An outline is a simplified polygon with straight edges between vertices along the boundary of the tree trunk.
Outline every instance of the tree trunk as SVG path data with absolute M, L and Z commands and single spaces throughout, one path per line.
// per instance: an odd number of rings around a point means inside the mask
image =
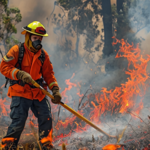
M 120 10 L 122 9 L 123 11 L 123 4 L 124 0 L 117 0 L 117 13 L 120 14 Z
M 3 40 L 4 52 L 5 52 L 4 55 L 6 55 L 8 51 L 7 48 L 5 41 L 5 39 Z
M 119 16 L 117 20 L 117 38 L 119 39 L 123 38 L 123 35 L 119 34 L 123 32 L 121 32 L 123 26 L 122 17 L 120 16 L 121 14 L 121 10 L 123 10 L 123 4 L 124 0 L 117 0 L 117 12 Z
M 77 58 L 79 57 L 79 51 L 78 53 L 79 43 L 79 33 L 77 32 L 76 47 L 75 50 Z
M 111 8 L 111 4 L 110 0 L 102 0 L 102 10 L 103 16 L 104 32 L 104 47 L 103 51 L 104 55 L 105 55 L 109 56 L 112 52 L 113 54 L 112 41 L 112 19 Z

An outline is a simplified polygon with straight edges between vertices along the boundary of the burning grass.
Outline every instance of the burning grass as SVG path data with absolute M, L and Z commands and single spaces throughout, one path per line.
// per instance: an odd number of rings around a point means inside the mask
M 143 56 L 140 49 L 138 44 L 135 48 L 133 44 L 131 45 L 122 39 L 123 40 L 119 40 L 114 37 L 113 36 L 114 40 L 113 45 L 120 44 L 120 48 L 115 58 L 125 58 L 128 62 L 128 66 L 125 72 L 128 76 L 127 81 L 119 86 L 109 90 L 103 87 L 100 92 L 91 92 L 89 88 L 90 93 L 87 91 L 86 96 L 80 93 L 81 86 L 77 83 L 73 83 L 69 80 L 74 79 L 75 73 L 71 78 L 66 80 L 67 87 L 61 93 L 63 98 L 62 101 L 69 105 L 73 108 L 76 103 L 68 97 L 67 92 L 73 88 L 77 88 L 77 95 L 80 97 L 78 103 L 78 112 L 85 117 L 98 125 L 105 124 L 105 120 L 108 120 L 107 116 L 109 113 L 112 117 L 118 114 L 122 114 L 122 117 L 127 114 L 131 115 L 134 118 L 140 119 L 142 122 L 142 118 L 139 118 L 138 115 L 144 106 L 143 101 L 144 97 L 149 86 L 149 76 L 147 72 L 147 67 L 150 60 L 150 55 Z M 72 139 L 74 133 L 80 134 L 84 134 L 88 130 L 90 129 L 89 125 L 82 121 L 76 117 L 71 115 L 64 116 L 60 116 L 60 111 L 66 112 L 65 110 L 61 110 L 58 105 L 53 105 L 52 109 L 54 122 L 54 129 L 53 140 L 56 145 L 59 146 L 64 142 L 69 145 L 73 143 L 68 143 L 68 138 Z M 98 147 L 105 149 L 117 149 L 121 147 L 119 144 L 120 143 L 107 145 L 112 141 L 102 142 L 99 138 L 99 145 L 101 146 L 95 145 L 95 150 Z M 2 116 L 8 114 L 8 110 L 5 104 L 6 101 L 2 100 L 1 99 L 0 104 L 2 110 L 1 113 Z M 88 144 L 81 144 L 84 145 L 79 147 L 86 149 L 86 145 L 88 148 Z M 82 101 L 86 97 L 88 101 Z
M 148 54 L 144 59 L 138 44 L 135 48 L 133 44 L 131 45 L 122 39 L 123 40 L 119 40 L 114 37 L 113 37 L 115 41 L 113 45 L 120 43 L 120 48 L 116 56 L 116 59 L 122 57 L 127 59 L 128 61 L 128 67 L 126 71 L 124 72 L 129 76 L 126 83 L 122 83 L 119 87 L 114 88 L 116 89 L 107 90 L 107 88 L 102 88 L 102 89 L 99 93 L 89 94 L 87 96 L 88 101 L 84 102 L 87 104 L 81 104 L 85 106 L 87 106 L 77 111 L 81 114 L 84 115 L 91 121 L 97 123 L 95 124 L 99 124 L 103 121 L 100 120 L 101 116 L 105 116 L 109 111 L 112 115 L 115 114 L 119 114 L 117 113 L 124 114 L 129 113 L 131 109 L 133 111 L 132 114 L 135 117 L 134 113 L 139 114 L 143 107 L 143 103 L 142 101 L 147 90 L 149 86 L 149 77 L 147 71 L 147 66 L 150 59 L 150 57 Z M 63 137 L 70 136 L 73 131 L 78 133 L 82 133 L 83 132 L 89 128 L 89 126 L 74 116 L 73 117 L 69 117 L 64 120 L 59 119 L 55 126 L 55 129 L 58 130 L 58 135 L 59 133 L 59 129 L 60 131 L 62 126 L 64 130 L 70 129 L 69 133 L 59 135 L 54 138 L 56 140 L 60 139 L 60 137 Z M 71 90 L 71 87 L 77 87 L 77 84 L 71 83 L 69 78 L 66 82 L 68 86 L 62 93 L 64 102 L 69 104 L 68 96 L 66 96 L 66 92 L 67 90 Z M 137 101 L 137 99 L 140 99 L 140 102 Z M 59 110 L 56 107 L 55 110 Z M 82 99 L 80 99 L 79 104 L 81 100 Z

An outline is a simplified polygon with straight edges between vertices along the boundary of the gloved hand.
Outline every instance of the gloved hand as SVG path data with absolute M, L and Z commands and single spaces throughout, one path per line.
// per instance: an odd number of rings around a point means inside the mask
M 20 71 L 22 70 L 18 71 L 16 77 L 21 80 L 25 83 L 31 83 L 32 82 L 32 78 L 30 74 L 24 71 Z
M 52 101 L 54 104 L 58 104 L 61 100 L 61 94 L 59 92 L 59 87 L 55 86 L 52 88 L 52 94 L 53 92 L 54 99 L 52 99 Z

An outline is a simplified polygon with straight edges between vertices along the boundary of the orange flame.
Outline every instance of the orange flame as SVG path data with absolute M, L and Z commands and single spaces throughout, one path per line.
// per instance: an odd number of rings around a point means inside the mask
M 129 110 L 134 108 L 134 113 L 139 114 L 143 107 L 143 96 L 145 95 L 147 87 L 149 86 L 147 82 L 146 82 L 149 78 L 148 74 L 146 70 L 148 62 L 150 61 L 150 57 L 149 55 L 145 56 L 141 55 L 141 51 L 138 44 L 135 48 L 133 44 L 130 44 L 123 40 L 119 40 L 114 37 L 113 37 L 115 41 L 113 45 L 120 43 L 120 48 L 116 56 L 116 58 L 123 57 L 127 59 L 128 61 L 128 67 L 125 73 L 130 76 L 127 78 L 127 82 L 121 84 L 120 86 L 110 90 L 107 90 L 107 88 L 103 87 L 101 91 L 99 93 L 86 95 L 86 97 L 91 100 L 85 104 L 88 104 L 85 106 L 90 106 L 88 109 L 88 113 L 86 110 L 87 119 L 94 122 L 98 124 L 101 123 L 100 118 L 102 113 L 103 114 L 105 115 L 108 111 L 112 113 L 120 113 L 125 114 Z M 89 126 L 81 122 L 74 116 L 70 117 L 69 115 L 69 117 L 64 120 L 66 121 L 60 120 L 58 120 L 58 122 L 55 127 L 58 130 L 63 127 L 65 131 L 68 127 L 69 126 L 71 126 L 70 132 L 67 134 L 62 134 L 55 137 L 55 140 L 62 137 L 63 138 L 69 136 L 70 136 L 72 131 L 81 132 L 85 131 Z M 68 80 L 67 78 L 66 83 L 68 86 L 62 93 L 63 98 L 62 102 L 69 103 L 68 96 L 66 95 L 66 91 L 71 90 L 73 86 L 74 87 L 78 88 L 78 85 L 75 83 L 71 83 L 69 78 Z M 81 110 L 77 112 L 81 113 L 80 114 L 84 115 L 84 109 Z M 136 102 L 137 98 L 141 97 L 141 101 L 138 103 Z M 77 94 L 80 98 L 79 99 L 79 103 L 81 100 L 81 94 L 77 93 Z M 58 106 L 56 110 L 56 106 L 54 106 L 54 111 L 58 110 Z M 72 79 L 75 74 L 70 78 Z M 91 99 L 90 95 L 92 95 Z
M 105 146 L 101 149 L 104 150 L 116 150 L 122 146 L 119 145 L 109 144 Z
M 66 79 L 65 83 L 66 81 L 66 85 L 68 85 L 68 88 L 64 88 L 66 89 L 60 94 L 62 95 L 63 99 L 66 98 L 65 102 L 68 102 L 68 96 L 66 94 L 67 91 L 71 90 L 72 87 L 76 87 L 78 86 L 74 83 L 72 83 L 71 84 L 70 79 Z M 73 74 L 71 78 L 73 78 L 75 74 Z
M 3 148 L 5 148 L 8 142 L 14 142 L 15 138 L 11 137 L 6 137 L 8 138 L 3 138 L 2 141 L 2 143 L 5 143 L 0 146 Z
M 0 87 L 2 88 L 6 85 L 4 84 Z
M 51 142 L 52 144 L 52 128 L 51 130 L 48 135 L 48 136 L 41 139 L 41 143 Z
M 3 104 L 6 102 L 6 98 L 3 99 L 5 100 L 1 99 L 0 100 L 0 108 L 2 109 L 1 114 L 1 115 L 6 116 L 8 116 L 8 113 L 6 109 L 8 107 L 9 109 L 10 106 Z
M 119 40 L 114 37 L 113 38 L 114 40 L 113 45 L 120 43 L 120 48 L 116 56 L 116 58 L 118 58 L 122 57 L 126 58 L 128 62 L 128 67 L 126 72 L 125 70 L 125 73 L 130 76 L 127 78 L 127 82 L 121 84 L 120 86 L 110 90 L 104 87 L 102 89 L 99 93 L 86 95 L 87 99 L 86 106 L 88 107 L 88 111 L 84 109 L 77 111 L 82 115 L 86 114 L 86 118 L 98 124 L 101 123 L 100 118 L 103 113 L 105 115 L 108 111 L 112 113 L 120 113 L 124 114 L 129 110 L 133 108 L 134 108 L 134 113 L 138 115 L 143 108 L 143 96 L 145 95 L 147 87 L 149 86 L 147 82 L 146 82 L 149 78 L 147 71 L 147 65 L 150 60 L 150 56 L 145 57 L 141 55 L 141 51 L 138 44 L 135 48 L 133 44 L 130 44 L 123 40 Z M 66 132 L 55 137 L 54 136 L 54 141 L 58 139 L 66 137 L 71 136 L 71 135 L 73 131 L 78 132 L 83 132 L 85 131 L 90 127 L 74 116 L 70 116 L 63 120 L 59 119 L 55 127 L 57 130 L 61 129 L 62 131 L 62 127 L 67 131 L 67 135 Z M 70 103 L 69 98 L 67 94 L 67 91 L 71 90 L 73 87 L 77 88 L 77 94 L 79 97 L 79 103 L 81 100 L 81 96 L 82 98 L 83 94 L 80 94 L 80 91 L 81 85 L 77 83 L 73 83 L 70 81 L 75 75 L 74 73 L 73 76 L 65 81 L 67 86 L 61 93 L 62 97 L 62 101 L 65 103 Z M 5 100 L 0 100 L 0 106 L 2 109 L 2 114 L 7 115 L 7 112 L 6 105 L 4 105 Z M 48 141 L 52 141 L 52 131 L 50 131 L 49 136 L 46 138 L 42 139 L 42 142 Z M 53 113 L 58 111 L 58 105 L 53 105 L 52 110 Z M 137 97 L 141 97 L 141 100 L 137 106 L 136 101 Z M 67 129 L 69 125 L 71 128 L 68 133 Z M 92 85 L 89 86 L 92 88 Z

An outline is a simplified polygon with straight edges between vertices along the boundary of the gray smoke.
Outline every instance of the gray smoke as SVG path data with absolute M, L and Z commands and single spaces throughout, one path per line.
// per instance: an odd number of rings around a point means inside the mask
M 100 59 L 98 65 L 96 65 L 91 61 L 86 61 L 89 63 L 85 63 L 86 60 L 74 61 L 69 61 L 68 57 L 69 53 L 68 51 L 62 51 L 61 47 L 62 45 L 58 46 L 58 38 L 60 41 L 60 35 L 54 34 L 53 30 L 55 27 L 50 20 L 48 31 L 49 37 L 43 39 L 44 49 L 49 53 L 54 69 L 55 75 L 57 79 L 62 92 L 67 86 L 65 82 L 66 79 L 70 79 L 70 83 L 71 82 L 77 84 L 77 87 L 79 87 L 81 94 L 83 94 L 92 86 L 94 89 L 94 93 L 99 92 L 104 87 L 108 88 L 108 90 L 113 89 L 117 86 L 119 87 L 121 83 L 126 83 L 128 75 L 126 75 L 123 69 L 127 67 L 127 61 L 121 58 L 115 60 L 115 55 L 113 55 L 104 59 Z M 9 6 L 18 6 L 21 11 L 23 17 L 22 22 L 17 25 L 18 32 L 16 36 L 22 43 L 24 40 L 24 36 L 20 34 L 22 27 L 26 26 L 31 22 L 36 20 L 41 22 L 47 28 L 47 22 L 46 18 L 50 15 L 54 7 L 54 0 L 47 0 L 43 1 L 39 0 L 35 1 L 27 0 L 25 1 L 15 0 L 13 1 L 9 1 Z M 139 0 L 136 5 L 132 5 L 132 6 L 129 10 L 129 17 L 131 26 L 134 31 L 139 33 L 139 30 L 145 27 L 146 35 L 149 33 L 149 14 L 147 6 L 149 6 L 150 2 L 148 1 Z M 75 107 L 71 104 L 70 106 L 76 110 L 79 102 L 79 96 L 76 94 L 78 89 L 74 86 L 71 90 L 66 93 L 69 97 L 69 101 L 71 102 L 75 101 Z M 129 120 L 129 114 L 126 121 L 122 125 L 120 120 L 116 121 L 116 124 L 121 124 L 122 127 L 118 127 L 123 129 Z M 64 115 L 62 108 L 60 117 L 67 117 L 71 115 L 66 110 Z M 112 128 L 107 127 L 104 129 L 106 132 L 110 130 L 115 130 L 116 128 L 114 124 L 109 126 Z M 56 8 L 54 13 L 58 14 L 63 12 L 58 8 Z M 87 133 L 91 132 L 92 135 L 94 130 L 89 129 Z M 111 124 L 111 120 L 106 120 L 107 123 Z M 70 78 L 75 72 L 75 76 L 71 79 Z M 84 48 L 79 50 L 84 52 Z M 81 86 L 81 87 L 78 86 L 79 81 Z M 144 116 L 142 112 L 143 117 L 147 115 L 147 112 Z M 104 69 L 107 65 L 107 70 Z M 146 39 L 146 36 L 142 37 Z M 65 37 L 62 37 L 62 41 L 63 39 Z M 73 43 L 75 41 L 73 38 Z M 115 134 L 115 131 L 112 133 Z M 52 106 L 53 108 L 53 103 Z
M 150 55 L 149 47 L 150 35 L 150 10 L 149 12 L 150 1 L 148 0 L 134 0 L 134 3 L 131 3 L 131 6 L 129 10 L 128 15 L 130 22 L 130 26 L 135 33 L 135 35 L 136 37 L 141 39 L 140 47 L 141 49 L 142 55 Z M 148 89 L 143 101 L 144 105 L 144 107 L 140 114 L 142 116 L 140 117 L 146 118 L 148 114 L 147 109 L 150 105 L 149 100 L 149 89 Z M 147 72 L 149 73 L 150 71 L 149 67 L 149 63 L 148 62 Z M 145 82 L 147 83 L 150 81 L 148 80 Z
M 150 1 L 148 0 L 136 0 L 136 2 L 132 4 L 130 9 L 129 10 L 128 14 L 130 21 L 130 25 L 133 30 L 138 33 L 140 31 L 145 28 L 147 34 L 148 33 L 150 32 L 150 14 L 149 9 Z

